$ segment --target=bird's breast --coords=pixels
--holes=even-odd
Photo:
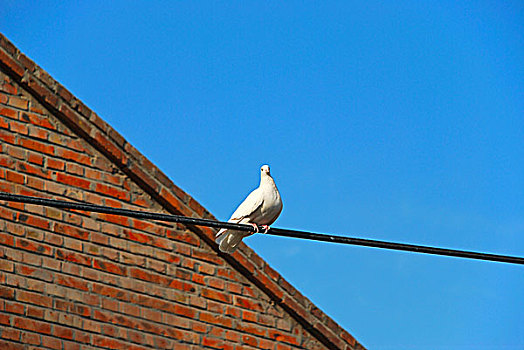
[[[258,224],[263,225],[269,225],[273,223],[279,215],[282,209],[282,202],[278,191],[268,194],[264,199],[263,204],[261,210],[261,216],[259,220]]]

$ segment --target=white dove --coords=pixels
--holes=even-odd
[[[282,211],[283,206],[279,192],[270,173],[270,169],[268,165],[263,165],[261,168],[260,183],[259,187],[252,191],[234,212],[228,222],[246,224],[250,224],[258,229],[256,225],[260,225],[264,227],[266,232],[271,224],[275,221]],[[227,253],[233,253],[241,242],[243,238],[253,234],[254,233],[227,229],[221,229],[216,235],[216,242],[219,246],[220,251]]]

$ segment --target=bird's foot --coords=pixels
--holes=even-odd
[[[255,233],[259,233],[259,229],[257,224],[253,223],[250,223],[250,225],[252,225],[255,231],[253,232]]]
[[[266,234],[268,234],[266,233],[270,230],[270,226],[266,225],[261,225],[261,227],[265,230],[261,233]]]

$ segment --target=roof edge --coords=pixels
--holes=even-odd
[[[165,174],[128,142],[113,128],[63,86],[25,55],[0,32],[0,64],[11,78],[23,87],[36,99],[76,133],[109,159],[168,211],[174,214],[211,219],[216,218],[194,199],[173,183]],[[251,282],[261,289],[317,339],[330,349],[358,350],[365,349],[351,335],[304,296],[249,247],[243,243],[232,256],[220,252],[214,240],[215,231],[208,227],[187,226],[191,229],[219,255]]]

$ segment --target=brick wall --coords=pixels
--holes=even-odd
[[[358,342],[296,290],[244,244],[233,256],[218,253],[211,229],[173,225],[102,214],[60,210],[38,206],[0,202],[0,349],[91,349],[95,348],[126,349],[166,348],[171,349],[363,349]],[[0,35],[0,191],[42,197],[85,202],[115,207],[213,218],[206,210],[180,189],[99,117],[13,46],[6,38]]]

